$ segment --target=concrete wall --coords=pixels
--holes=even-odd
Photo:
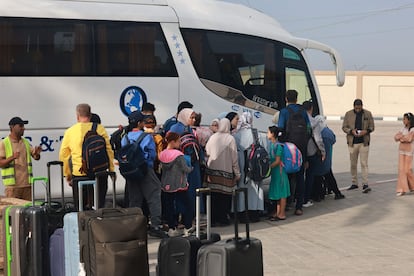
[[[334,72],[322,71],[315,71],[315,75],[322,99],[324,115],[331,119],[338,119],[345,114],[345,112],[353,108],[353,103],[354,99],[359,98],[363,99],[364,108],[370,110],[376,118],[387,120],[395,120],[400,117],[405,113],[414,111],[414,72],[385,72],[363,71],[347,71],[345,83],[344,87],[337,87]]]

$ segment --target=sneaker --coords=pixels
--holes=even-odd
[[[148,231],[148,235],[152,237],[159,238],[167,238],[169,237],[167,233],[163,231],[159,228],[158,227],[156,228],[150,228]]]
[[[304,204],[302,206],[306,208],[313,206],[315,204],[310,200],[308,201]]]
[[[339,193],[340,194],[336,194],[334,198],[335,200],[344,199],[345,197],[343,194]]]
[[[396,192],[396,196],[402,196],[406,193],[402,192],[398,192],[397,194]]]
[[[371,191],[371,188],[366,184],[364,185],[363,186],[363,191],[361,192],[366,193],[367,193]]]
[[[358,189],[358,185],[354,184],[353,184],[346,190],[351,190]]]
[[[183,229],[174,228],[170,228],[168,231],[168,235],[169,237],[173,237],[182,236],[183,234]]]

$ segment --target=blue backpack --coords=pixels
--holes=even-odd
[[[145,158],[144,153],[141,148],[140,143],[148,133],[142,133],[139,137],[134,143],[130,143],[128,135],[125,136],[127,140],[127,145],[124,146],[119,150],[117,159],[119,162],[119,170],[122,176],[126,179],[137,180],[142,179],[146,175],[148,168]]]
[[[284,142],[286,143],[277,143],[283,147],[282,164],[282,166],[287,174],[291,174],[300,171],[303,161],[301,152],[295,144],[288,142]]]

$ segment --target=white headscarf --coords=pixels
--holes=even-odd
[[[194,110],[189,108],[184,108],[178,113],[177,120],[186,126],[187,126],[192,113],[194,112]]]

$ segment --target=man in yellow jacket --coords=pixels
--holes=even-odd
[[[28,125],[28,120],[23,120],[19,117],[13,117],[9,122],[10,134],[0,142],[0,164],[3,185],[5,185],[5,197],[12,197],[27,200],[31,200],[31,186],[33,183],[32,158],[36,160],[40,160],[40,153],[42,150],[40,146],[32,147],[27,139],[23,137],[26,123]]]
[[[59,158],[63,163],[64,174],[68,183],[72,188],[75,207],[78,208],[79,203],[78,188],[78,181],[90,180],[83,171],[81,173],[82,161],[82,147],[85,134],[92,129],[92,122],[90,122],[91,116],[91,107],[87,104],[83,103],[76,106],[77,123],[72,126],[65,131],[59,154]],[[114,155],[109,141],[109,137],[104,127],[100,124],[98,124],[96,130],[97,134],[102,136],[106,142],[106,147],[109,163],[109,171],[114,171],[114,166],[113,161]],[[103,187],[99,186],[99,206],[103,205],[107,190],[107,187]],[[85,196],[87,194],[93,194],[91,187],[89,187],[84,189],[84,204],[91,204]],[[86,192],[88,189],[89,193]]]

